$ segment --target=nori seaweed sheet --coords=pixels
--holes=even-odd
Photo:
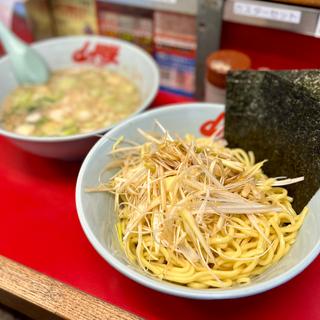
[[[227,80],[227,90],[225,128],[225,137],[231,147],[240,147],[248,151],[252,150],[255,154],[257,161],[269,159],[262,169],[268,176],[286,176],[290,178],[305,176],[304,181],[286,187],[290,196],[294,198],[293,208],[299,213],[320,187],[320,70],[306,70],[304,71],[236,71],[229,73]]]

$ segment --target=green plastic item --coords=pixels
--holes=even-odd
[[[16,78],[20,84],[41,84],[47,82],[50,76],[50,72],[48,67],[45,61],[40,54],[39,55],[36,51],[21,40],[5,27],[0,20],[0,38],[5,49],[7,53],[10,58],[14,72]]]

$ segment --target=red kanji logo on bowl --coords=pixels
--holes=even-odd
[[[82,63],[85,62],[93,64],[96,66],[102,66],[108,64],[118,64],[119,47],[114,45],[97,43],[98,44],[91,45],[87,40],[82,47],[74,52],[72,56],[73,60],[76,62]]]
[[[200,133],[205,136],[207,136],[209,137],[214,135],[215,136],[219,138],[220,138],[223,136],[224,128],[224,117],[225,113],[223,112],[219,114],[217,118],[213,120],[209,120],[203,123],[200,128]]]

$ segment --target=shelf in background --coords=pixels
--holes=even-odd
[[[226,21],[239,23],[256,26],[285,30],[311,36],[320,36],[319,27],[319,23],[320,9],[314,8],[281,3],[253,0],[226,0],[225,2],[223,19]]]
[[[223,21],[256,27],[260,27],[269,29],[280,30],[279,32],[275,31],[275,36],[281,37],[283,33],[281,30],[291,32],[292,34],[309,35],[305,38],[320,37],[320,8],[301,6],[271,1],[255,0],[143,0],[99,0],[100,2],[142,8],[151,10],[172,12],[176,13],[192,15],[196,17],[197,50],[196,59],[196,91],[195,96],[199,99],[204,98],[204,90],[203,81],[205,74],[205,60],[209,53],[218,50],[221,46],[220,40]],[[304,1],[313,2],[316,0],[278,0],[281,1]],[[318,39],[309,39],[311,41]]]
[[[314,0],[278,0],[282,3],[268,1],[254,0],[224,0],[223,20],[226,21],[250,25],[290,31],[311,36],[320,37],[320,8],[303,6],[296,3],[314,5],[318,3]],[[206,11],[204,10],[199,10],[199,4],[211,6],[217,1],[213,0],[206,1],[188,0],[147,0],[143,1],[137,0],[102,0],[103,2],[140,7],[155,10],[161,10],[193,15]]]
[[[149,9],[156,10],[172,11],[178,13],[194,15],[198,14],[197,13],[197,0],[143,0],[145,1],[137,0],[103,0],[100,2],[113,3],[119,5],[125,5],[132,6]]]

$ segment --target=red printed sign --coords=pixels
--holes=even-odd
[[[100,44],[96,44],[92,47],[88,41],[84,43],[83,47],[75,51],[72,56],[73,60],[80,63],[84,62],[88,62],[93,64],[97,66],[102,66],[106,64],[118,64],[119,47],[114,45]]]
[[[202,124],[200,128],[200,131],[202,135],[206,136],[210,136],[214,135],[218,137],[221,137],[223,133],[224,129],[223,122],[225,113],[223,112],[214,120],[209,120]]]

